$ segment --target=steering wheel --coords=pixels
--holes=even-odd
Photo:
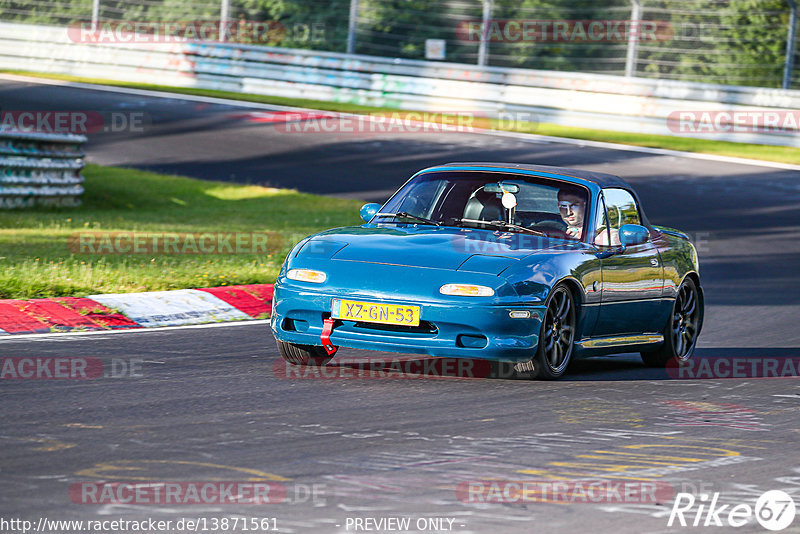
[[[533,224],[531,228],[545,233],[550,237],[565,238],[567,225],[561,221],[549,220],[544,220]]]

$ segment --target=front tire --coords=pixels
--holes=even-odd
[[[324,366],[333,358],[327,355],[323,347],[319,346],[294,344],[276,340],[279,352],[286,362],[294,365],[309,366]]]
[[[546,310],[542,322],[536,354],[532,360],[515,365],[517,372],[530,372],[532,378],[547,380],[559,379],[565,372],[570,363],[572,355],[577,323],[577,312],[574,298],[570,290],[563,284],[559,284],[551,292],[546,302]]]
[[[692,357],[701,325],[702,315],[702,304],[696,284],[691,278],[686,278],[679,288],[671,314],[663,333],[664,337],[664,342],[658,350],[650,352],[641,352],[641,358],[648,367],[664,367],[672,360],[676,360],[679,364],[687,361]]]

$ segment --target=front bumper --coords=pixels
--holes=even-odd
[[[422,302],[392,297],[363,296],[348,294],[348,299],[395,304],[412,304],[421,306],[421,328],[400,328],[337,320],[329,339],[336,346],[380,351],[429,355],[439,357],[478,359],[517,362],[531,359],[537,346],[544,306],[489,304],[477,304],[469,302],[469,296],[434,302]],[[321,345],[320,337],[324,319],[331,316],[332,300],[343,296],[302,288],[275,285],[271,325],[275,338],[285,342],[309,345]],[[511,310],[528,310],[531,318],[521,319],[508,317]]]

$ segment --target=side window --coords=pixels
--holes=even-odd
[[[597,222],[596,231],[595,244],[602,246],[620,246],[619,229],[622,225],[629,224],[641,224],[641,221],[635,199],[628,191],[622,189],[612,188],[602,190],[605,201],[607,217],[607,221],[604,213],[601,221]]]
[[[598,196],[597,209],[598,209],[595,221],[595,237],[594,244],[601,246],[610,246],[609,239],[608,226],[606,216],[605,204],[602,193]]]
[[[624,224],[641,224],[638,209],[634,198],[629,192],[622,189],[604,189],[604,195],[606,203],[610,228],[617,230]]]

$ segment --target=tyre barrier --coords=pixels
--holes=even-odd
[[[36,133],[0,130],[0,209],[24,208],[38,206],[73,207],[80,205],[84,179],[81,172],[85,164],[83,158],[82,145],[88,140],[84,135]]]

